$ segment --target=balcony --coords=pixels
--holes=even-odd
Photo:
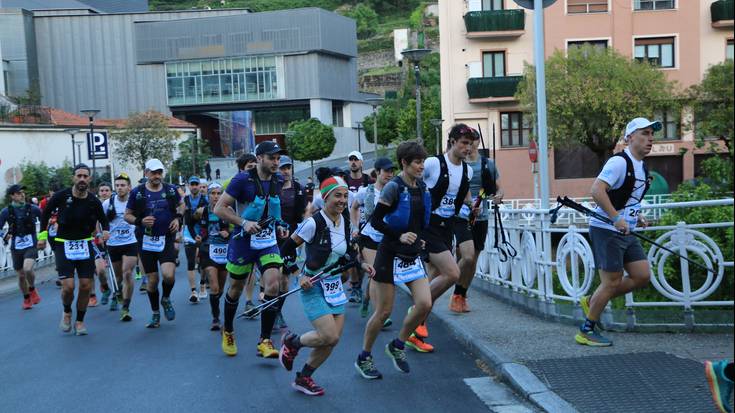
[[[525,13],[523,9],[472,11],[464,15],[464,20],[466,28],[466,38],[500,38],[519,37],[525,33]]]
[[[711,14],[712,28],[731,28],[734,26],[735,2],[734,0],[717,0],[711,4],[710,8]]]
[[[519,83],[523,76],[507,76],[505,77],[494,77],[470,78],[467,82],[467,91],[471,103],[483,103],[506,102],[512,102],[516,100],[514,97]]]

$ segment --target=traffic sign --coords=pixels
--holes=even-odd
[[[87,135],[88,159],[108,159],[109,155],[108,148],[108,136],[107,132],[94,132],[94,138],[92,138],[91,133],[88,132]]]
[[[535,140],[530,140],[528,150],[529,158],[532,163],[536,163],[538,160],[538,148]]]

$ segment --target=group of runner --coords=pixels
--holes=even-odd
[[[54,193],[43,211],[26,204],[22,186],[14,185],[7,190],[13,204],[0,214],[0,226],[10,221],[13,256],[26,309],[41,300],[34,287],[33,264],[37,248],[43,248],[47,239],[52,243],[62,288],[63,311],[60,326],[62,331],[85,335],[84,317],[97,272],[105,301],[111,291],[105,277],[105,259],[113,264],[121,292],[113,297],[114,308],[122,303],[121,320],[131,321],[129,310],[133,289],[133,269],[139,261],[147,276],[146,289],[152,312],[147,328],[159,328],[161,306],[167,321],[176,319],[171,299],[182,224],[192,302],[207,298],[205,283],[209,288],[213,332],[222,330],[221,350],[230,357],[238,353],[233,325],[242,293],[246,293],[245,316],[260,313],[260,336],[256,346],[258,357],[275,358],[290,372],[302,347],[312,348],[292,387],[311,396],[325,393],[312,377],[333,351],[343,332],[346,302],[359,303],[364,317],[374,308],[365,326],[362,346],[353,365],[364,379],[381,379],[373,354],[375,340],[393,313],[396,286],[406,285],[413,301],[396,336],[383,349],[396,371],[410,373],[406,346],[423,353],[433,352],[426,321],[436,301],[453,286],[449,309],[457,314],[471,311],[466,296],[487,237],[490,204],[502,203],[499,172],[493,160],[479,154],[480,134],[468,125],[458,124],[449,130],[446,153],[429,157],[424,148],[415,142],[401,142],[396,151],[396,164],[389,158],[376,158],[373,179],[363,172],[363,157],[358,151],[348,154],[349,171],[318,170],[319,185],[310,204],[303,188],[293,177],[293,162],[276,142],[261,142],[254,152],[238,159],[238,173],[223,186],[213,181],[202,194],[198,177],[189,179],[189,195],[182,196],[175,186],[164,183],[164,165],[155,158],[145,163],[146,182],[133,188],[125,173],[114,178],[114,194],[100,191],[100,199],[89,193],[90,168],[83,164],[74,167],[73,187]],[[647,226],[639,206],[651,182],[643,158],[650,152],[654,133],[662,124],[636,117],[625,130],[626,149],[609,160],[591,189],[599,213],[609,218],[614,225],[592,219],[590,233],[602,282],[593,295],[580,299],[586,318],[574,340],[588,346],[607,346],[613,343],[599,333],[599,315],[610,299],[646,285],[651,271],[640,244],[630,233],[637,226]],[[289,286],[289,276],[297,274],[303,310],[314,329],[301,334],[285,331],[278,351],[271,338]],[[258,273],[262,290],[259,307],[253,303],[253,287]],[[75,323],[72,327],[72,306],[75,289],[75,272],[79,281]],[[28,222],[40,217],[42,232],[38,235]],[[302,245],[304,264],[300,272],[295,260]],[[198,292],[195,271],[197,261],[202,274]],[[708,365],[711,375],[726,367]],[[343,282],[352,284],[348,297]],[[369,278],[363,295],[364,275]],[[225,303],[221,322],[220,301]]]

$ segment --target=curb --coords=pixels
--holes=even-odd
[[[503,381],[510,385],[512,389],[545,412],[554,413],[566,413],[579,412],[573,406],[550,389],[542,382],[524,365],[516,362],[494,347],[475,339],[469,330],[452,322],[447,315],[431,311],[431,316],[443,324],[468,349],[488,364],[496,374],[501,377]],[[401,290],[405,293],[411,295],[405,285],[400,285]]]

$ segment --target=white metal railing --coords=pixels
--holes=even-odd
[[[10,240],[5,241],[3,236],[7,233],[8,223],[2,228],[0,228],[0,279],[12,273],[14,275]],[[53,252],[51,248],[50,243],[46,243],[45,249],[38,251],[37,265],[53,259]],[[38,232],[40,228],[40,223],[36,222],[36,231]]]
[[[485,248],[479,259],[476,276],[544,301],[562,301],[578,303],[580,298],[591,293],[591,286],[596,274],[591,246],[583,234],[587,233],[586,218],[570,209],[562,208],[559,212],[557,225],[551,226],[549,219],[549,210],[528,207],[514,208],[501,208],[501,217],[508,241],[516,248],[518,254],[504,262],[500,262],[500,255],[494,247],[494,221],[491,216]],[[733,228],[733,221],[726,222],[690,223],[680,222],[675,225],[649,227],[641,231],[666,231],[654,241],[685,256],[695,256],[700,258],[704,264],[715,270],[713,275],[710,271],[700,285],[693,285],[687,261],[680,259],[681,283],[680,289],[668,281],[664,271],[666,262],[677,258],[666,251],[643,242],[643,247],[648,250],[648,258],[651,265],[651,284],[661,296],[655,301],[637,301],[635,292],[625,295],[626,307],[681,307],[687,310],[700,306],[733,308],[733,300],[709,300],[710,296],[718,290],[725,276],[732,277],[732,273],[733,261],[725,261],[722,249],[732,250],[733,245],[719,245],[701,230],[719,228]],[[733,205],[733,199],[728,199],[688,202],[647,204],[643,206],[643,212],[660,217],[663,212],[679,208],[702,208]],[[563,234],[558,244],[552,247],[552,233]]]

